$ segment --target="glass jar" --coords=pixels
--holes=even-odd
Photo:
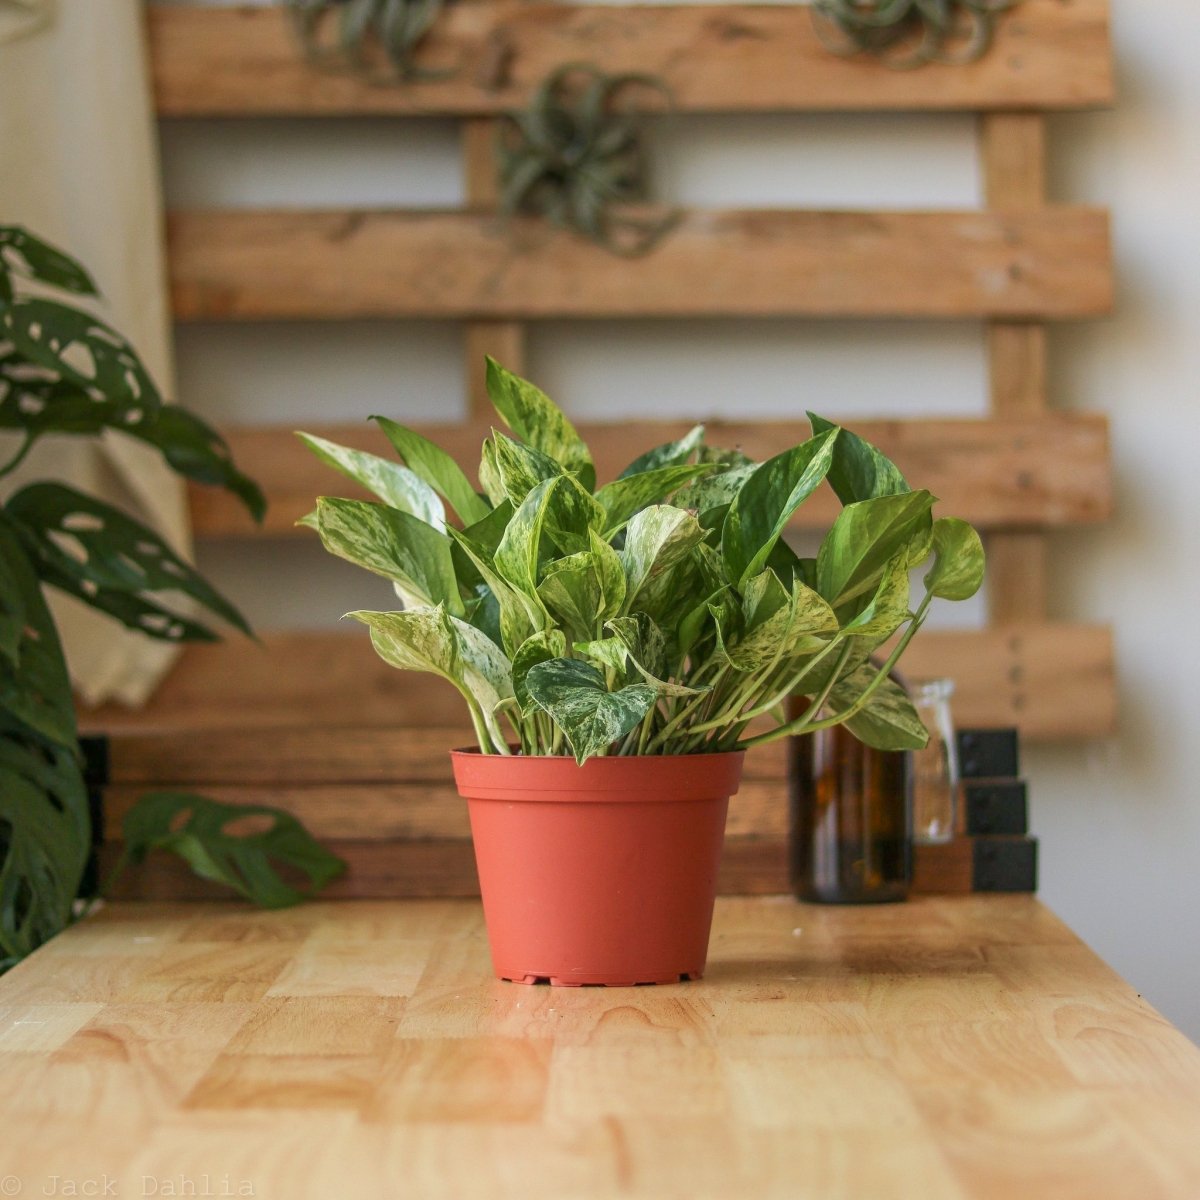
[[[790,818],[789,862],[792,887],[797,897],[810,902],[855,904],[892,902],[907,899],[912,871],[910,824],[911,767],[909,753],[879,751],[866,746],[844,727],[838,726],[789,739]],[[794,700],[794,716],[803,711],[807,701]]]
[[[919,843],[943,843],[952,840],[956,829],[959,774],[955,734],[950,705],[955,686],[949,678],[912,682],[913,702],[930,735],[927,748],[913,752],[913,839]]]

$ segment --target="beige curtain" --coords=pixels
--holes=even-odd
[[[96,279],[105,299],[101,315],[131,339],[166,396],[174,390],[161,237],[161,202],[156,140],[142,28],[141,0],[0,0],[0,223],[22,224],[81,259]],[[54,477],[95,493],[150,523],[184,554],[191,550],[183,486],[152,450],[111,434],[98,443],[74,439],[51,439],[38,446],[20,472],[21,479]],[[141,704],[173,660],[175,648],[134,635],[69,598],[53,598],[75,684],[86,704],[111,699],[128,704]]]

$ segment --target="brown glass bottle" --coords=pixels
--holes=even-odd
[[[811,902],[857,904],[906,900],[911,880],[911,757],[905,752],[883,752],[866,746],[840,726],[789,739],[790,815],[790,875],[796,897]],[[797,716],[807,704],[801,698],[794,701]]]

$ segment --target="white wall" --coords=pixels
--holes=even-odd
[[[1110,204],[1114,212],[1123,296],[1116,320],[1054,333],[1053,394],[1062,405],[1106,411],[1114,423],[1120,516],[1111,527],[1055,539],[1054,615],[1114,622],[1118,636],[1123,732],[1110,743],[1028,749],[1035,832],[1041,835],[1043,896],[1099,951],[1194,1037],[1200,1037],[1200,870],[1200,817],[1191,797],[1200,776],[1200,700],[1190,678],[1200,667],[1193,607],[1200,592],[1196,523],[1200,510],[1195,382],[1200,375],[1200,259],[1196,230],[1200,176],[1194,120],[1200,113],[1200,83],[1185,29],[1196,24],[1192,0],[1159,0],[1151,12],[1136,0],[1114,0],[1122,80],[1118,113],[1054,118],[1054,198]],[[901,412],[979,414],[986,404],[981,328],[972,324],[775,322],[546,324],[533,329],[530,373],[572,412],[592,420],[637,415],[766,416],[815,409],[850,418]],[[971,119],[962,117],[780,117],[680,119],[659,139],[660,194],[683,204],[913,207],[975,204],[980,198]],[[358,321],[343,325],[191,326],[178,331],[181,399],[222,421],[354,421],[381,409],[402,418],[455,419],[464,391],[456,326]],[[170,205],[455,204],[462,198],[452,123],[365,121],[178,123],[164,127],[164,173]],[[201,562],[264,628],[327,626],[346,609],[387,603],[388,589],[308,546],[280,543],[267,547],[201,547]],[[979,604],[952,619],[981,621]]]

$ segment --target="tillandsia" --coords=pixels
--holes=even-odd
[[[677,211],[641,216],[629,207],[647,203],[651,193],[645,141],[645,107],[631,103],[634,96],[656,95],[669,108],[671,95],[662,80],[642,74],[608,74],[589,64],[569,64],[553,71],[538,89],[526,110],[509,114],[499,127],[497,142],[502,212],[540,215],[591,240],[617,254],[635,256],[649,252],[679,219]]]
[[[285,0],[300,42],[309,61],[321,68],[356,72],[378,83],[443,78],[451,72],[424,69],[416,64],[417,51],[444,10],[444,0]],[[386,67],[381,71],[378,66],[381,55]]]
[[[812,437],[763,463],[706,444],[703,426],[641,455],[600,488],[588,446],[547,395],[488,359],[489,397],[514,438],[496,429],[483,444],[478,491],[451,456],[413,430],[376,416],[402,463],[300,434],[320,459],[366,487],[380,502],[322,497],[303,523],[316,530],[326,550],[392,581],[403,608],[347,614],[368,626],[375,649],[387,663],[448,679],[466,702],[483,753],[536,755],[671,755],[734,750],[842,723],[864,742],[887,749],[923,746],[928,738],[919,716],[890,673],[937,599],[966,600],[981,586],[985,559],[978,534],[962,519],[932,517],[933,495],[910,487],[888,458],[855,434],[811,413]],[[814,557],[800,557],[783,537],[798,508],[825,481],[843,505]],[[911,608],[909,572],[924,564],[923,597]],[[783,706],[794,695],[808,698],[802,714],[789,721]]]
[[[218,635],[196,615],[205,612],[248,634],[241,614],[154,531],[120,510],[60,482],[36,481],[13,486],[10,477],[43,436],[123,434],[155,449],[175,472],[197,482],[223,487],[238,497],[257,518],[264,508],[262,493],[233,463],[225,442],[199,418],[182,407],[166,404],[129,341],[92,313],[61,298],[97,296],[94,282],[77,262],[20,227],[0,225],[0,445],[0,493],[11,491],[0,505],[0,971],[58,932],[70,920],[91,851],[91,825],[70,681],[60,639],[43,590],[54,588],[148,637],[173,642],[212,640]],[[269,906],[296,901],[301,895],[276,875],[268,860],[283,861],[322,884],[341,869],[340,861],[315,844],[289,815],[257,809],[257,816],[272,816],[271,828],[238,838],[227,827],[237,813],[202,797],[166,792],[145,798],[128,812],[124,822],[125,860],[137,861],[153,848],[173,850],[204,876]]]
[[[1015,6],[1020,0],[813,0],[813,16],[819,34],[829,48],[840,55],[871,54],[900,69],[914,68],[936,61],[962,64],[978,60],[991,47],[997,16]]]

